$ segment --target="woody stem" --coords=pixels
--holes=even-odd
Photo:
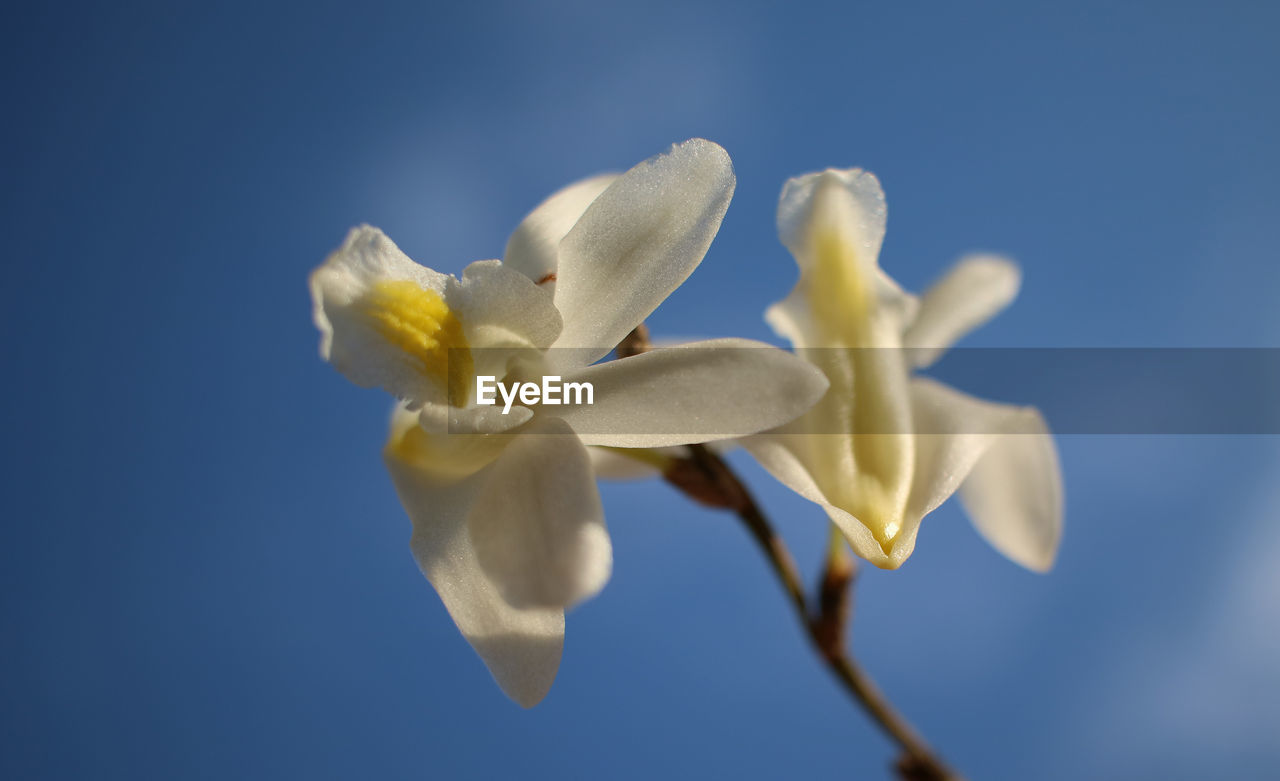
[[[896,769],[903,781],[957,781],[961,778],[945,765],[916,731],[893,707],[868,675],[851,656],[844,639],[848,613],[848,592],[854,573],[851,560],[836,556],[829,557],[822,584],[822,608],[815,614],[810,609],[801,577],[791,554],[738,476],[722,458],[702,445],[690,445],[690,460],[715,486],[725,501],[723,506],[734,511],[753,537],[786,592],[803,629],[822,658],[846,690],[903,752]]]
[[[663,473],[668,482],[701,504],[734,511],[759,546],[784,589],[802,627],[818,653],[852,697],[903,751],[895,767],[902,781],[962,781],[960,777],[943,764],[912,726],[896,711],[867,674],[852,658],[845,639],[851,610],[851,587],[856,571],[837,529],[833,529],[816,612],[812,612],[795,560],[736,472],[717,454],[700,444],[688,445],[688,459],[671,459]],[[619,359],[637,355],[651,349],[647,327],[641,323],[615,348]]]

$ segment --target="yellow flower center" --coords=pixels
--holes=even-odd
[[[855,515],[871,532],[887,555],[891,550],[901,527],[913,472],[914,443],[909,431],[895,431],[891,421],[910,421],[905,382],[897,340],[890,335],[896,327],[879,312],[874,263],[866,256],[840,223],[817,229],[810,245],[812,276],[809,285],[809,301],[826,347],[845,347],[844,356],[833,352],[819,359],[832,384],[831,409],[850,438],[823,438],[828,462],[840,466],[837,475],[852,467],[853,477],[833,480],[838,505]]]
[[[814,282],[811,286],[811,300],[815,321],[826,331],[827,343],[831,346],[838,344],[849,347],[874,347],[871,321],[873,292],[867,288],[875,281],[868,278],[862,267],[863,263],[851,241],[838,230],[827,229],[820,232],[813,242],[814,266],[813,270]]]
[[[473,361],[461,322],[437,292],[424,289],[408,279],[376,282],[364,299],[364,307],[375,328],[387,341],[401,349],[418,363],[420,372],[440,384],[446,390],[451,406],[462,406],[466,404],[473,374]]]

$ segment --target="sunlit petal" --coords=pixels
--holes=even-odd
[[[734,189],[735,179],[729,157],[721,147],[703,139],[692,139],[630,169],[598,196],[560,244],[555,301],[564,318],[564,329],[555,346],[584,349],[557,353],[568,361],[561,368],[590,363],[608,353],[631,329],[647,317],[699,265],[720,225]]]
[[[555,677],[561,657],[565,619],[560,609],[520,609],[507,602],[480,566],[468,533],[466,519],[469,508],[490,479],[489,471],[481,466],[465,475],[442,473],[438,467],[448,462],[425,454],[416,416],[401,409],[396,412],[384,457],[398,495],[413,524],[411,550],[421,570],[434,587],[462,634],[478,653],[503,691],[520,705],[530,708],[544,698]]]
[[[663,450],[637,448],[589,447],[588,452],[590,456],[593,473],[599,478],[611,480],[633,480],[660,476],[665,466],[673,455],[678,455],[675,448],[669,449],[671,455]]]
[[[578,370],[564,376],[564,382],[591,382],[595,394],[594,403],[543,409],[545,413],[559,415],[589,444],[623,447],[658,447],[745,436],[780,425],[801,415],[823,396],[828,384],[820,370],[791,354],[748,339],[718,339],[659,350]]]
[[[346,240],[310,277],[315,323],[321,334],[321,355],[354,383],[363,387],[381,387],[397,397],[419,401],[446,399],[450,352],[464,354],[468,347],[461,321],[448,300],[457,281],[414,263],[377,228],[362,226],[351,231]]]
[[[971,255],[963,258],[921,298],[917,315],[904,335],[904,346],[911,348],[912,362],[919,368],[933,363],[952,345],[972,330],[982,325],[1010,304],[1017,295],[1020,284],[1020,273],[1017,266],[1006,258],[990,255]]]
[[[560,190],[548,198],[526,216],[508,240],[503,259],[505,265],[522,273],[549,292],[554,292],[558,267],[558,248],[562,239],[574,226],[587,208],[619,175],[603,174],[579,181]]]
[[[1061,538],[1063,525],[1063,495],[1061,471],[1054,442],[1042,417],[1037,413],[1026,420],[1028,433],[1008,434],[997,437],[959,489],[959,498],[976,528],[994,548],[1010,559],[1033,571],[1046,572],[1052,567]]]
[[[597,593],[608,580],[612,565],[612,547],[603,521],[603,512],[586,448],[563,420],[538,415],[507,446],[499,459],[489,469],[490,488],[476,497],[469,514],[470,535],[482,565],[508,602],[517,606],[568,607]]]
[[[1032,570],[1043,571],[1051,565],[1061,531],[1062,517],[1061,480],[1055,449],[1042,416],[1035,408],[994,403],[976,399],[932,380],[920,378],[911,383],[919,442],[917,476],[908,510],[912,522],[929,513],[968,482],[960,497],[979,531],[1001,552]]]
[[[742,439],[741,444],[774,478],[801,496],[821,506],[833,523],[841,530],[856,555],[881,568],[894,569],[904,561],[914,544],[914,529],[908,529],[909,534],[899,533],[887,551],[865,523],[838,503],[838,486],[825,478],[831,465],[823,463],[824,454],[835,442],[848,439],[837,435],[796,432],[797,424],[792,424],[771,432]],[[831,494],[824,490],[823,483],[832,486]]]

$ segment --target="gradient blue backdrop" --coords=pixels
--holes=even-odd
[[[776,195],[786,177],[829,166],[864,165],[883,179],[891,212],[882,265],[917,290],[964,250],[994,248],[1020,259],[1027,281],[1016,305],[967,344],[1013,346],[1280,346],[1278,14],[1274,4],[922,3],[371,4],[11,3],[3,13],[4,273],[0,288],[4,452],[0,562],[0,776],[8,778],[424,778],[883,777],[892,750],[814,661],[757,553],[732,519],[690,506],[660,483],[606,486],[603,497],[616,548],[615,576],[603,594],[571,614],[562,671],[546,702],[526,713],[502,697],[417,570],[407,548],[409,528],[379,461],[388,399],[352,386],[318,359],[304,277],[359,221],[380,225],[416,260],[455,274],[471,259],[496,257],[520,217],[559,185],[601,170],[622,169],[692,135],[716,139],[735,159],[739,190],[705,263],[650,322],[659,336],[736,335],[773,340],[760,313],[789,289],[795,272],[772,227]],[[859,583],[853,645],[891,696],[970,779],[1259,777],[1280,771],[1279,446],[1266,437],[1063,437],[1068,529],[1057,569],[1047,578],[1021,571],[984,546],[952,503],[927,519],[915,557],[898,573],[867,572]],[[808,571],[815,570],[825,529],[821,514],[739,459]]]

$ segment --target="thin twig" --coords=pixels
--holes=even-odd
[[[647,351],[651,348],[647,326],[643,322],[634,328],[615,348],[616,357],[620,359],[640,354]]]
[[[856,571],[840,540],[834,541],[819,589],[818,612],[811,612],[802,579],[793,557],[739,477],[720,456],[701,444],[688,445],[689,459],[673,459],[663,475],[671,484],[701,504],[733,511],[749,531],[780,581],[805,632],[819,654],[853,698],[904,752],[894,767],[903,781],[959,781],[960,777],[942,763],[913,727],[896,711],[861,667],[853,660],[845,638],[852,605],[850,590]],[[636,355],[651,349],[647,329],[642,323],[616,347],[619,359]]]
[[[818,602],[816,614],[812,619],[812,629],[815,639],[825,658],[839,657],[848,654],[847,637],[849,624],[852,614],[852,585],[857,572],[855,563],[849,552],[843,535],[835,525],[831,524],[826,562],[818,587]]]
[[[915,730],[892,706],[871,679],[849,654],[841,630],[838,642],[833,642],[820,614],[811,616],[801,577],[789,551],[742,482],[723,459],[703,445],[690,445],[690,460],[716,485],[721,488],[727,504],[743,522],[761,549],[788,595],[803,628],[817,651],[846,689],[882,729],[905,752],[895,767],[905,781],[956,781],[959,777],[942,763]],[[853,579],[851,570],[845,586]]]

